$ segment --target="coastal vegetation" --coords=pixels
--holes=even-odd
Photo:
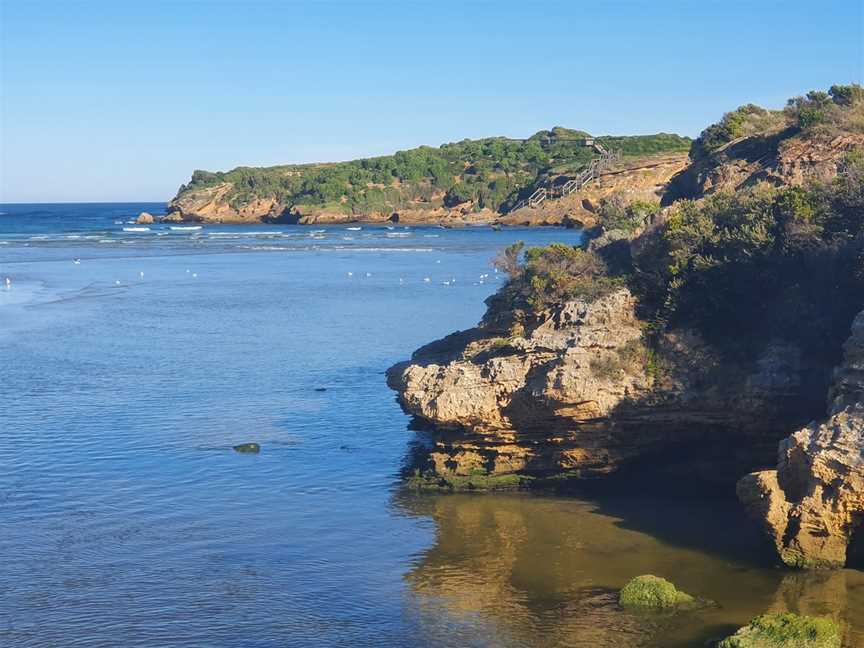
[[[798,187],[776,187],[761,185],[735,193],[720,192],[700,201],[680,200],[652,225],[648,222],[657,209],[641,205],[605,211],[605,226],[642,230],[636,239],[579,247],[557,244],[522,251],[521,243],[508,247],[495,262],[510,278],[497,299],[515,310],[537,311],[574,298],[592,300],[625,284],[639,297],[642,315],[655,331],[677,326],[692,326],[723,347],[748,351],[772,338],[801,342],[805,348],[816,349],[844,335],[864,296],[864,154],[852,153],[843,162],[835,180]],[[734,330],[748,330],[748,336],[728,336]]]
[[[589,162],[595,152],[584,141],[591,136],[584,132],[557,127],[547,131],[540,131],[525,140],[496,137],[445,144],[439,147],[423,146],[386,156],[337,163],[236,168],[226,172],[195,171],[188,183],[180,187],[177,197],[226,184],[230,187],[225,199],[234,209],[260,199],[271,199],[288,208],[314,207],[352,214],[393,211],[421,203],[436,207],[451,207],[470,202],[472,209],[489,209],[500,212],[507,211],[532,192],[548,175],[575,171]],[[595,141],[628,157],[687,151],[691,145],[691,138],[662,133],[654,135],[619,137],[597,137]]]
[[[698,159],[737,139],[752,135],[770,136],[780,133],[790,137],[797,135],[822,135],[846,132],[864,132],[864,90],[859,84],[834,85],[827,91],[811,91],[804,95],[789,99],[785,108],[781,110],[769,110],[753,104],[747,104],[723,115],[720,121],[707,127],[691,145],[691,158]]]

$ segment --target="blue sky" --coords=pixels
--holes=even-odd
[[[780,108],[787,97],[840,82],[862,82],[862,1],[702,2],[413,2],[97,2],[0,0],[0,90],[0,202],[168,200],[196,168],[223,170],[236,166],[347,159],[387,153],[403,148],[492,135],[524,136],[559,124],[599,134],[633,134],[663,131],[694,135],[724,112],[747,102]]]

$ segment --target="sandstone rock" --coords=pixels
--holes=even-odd
[[[711,479],[734,481],[747,468],[768,460],[785,429],[813,417],[810,409],[801,410],[806,365],[776,358],[798,358],[793,350],[769,347],[755,365],[725,366],[722,380],[709,378],[716,365],[708,348],[694,334],[675,332],[662,341],[671,365],[662,372],[649,363],[649,354],[642,341],[643,324],[635,315],[636,299],[624,288],[592,301],[572,300],[520,322],[490,301],[490,310],[477,328],[457,333],[417,350],[411,360],[388,369],[388,380],[403,408],[427,428],[428,441],[412,462],[415,478],[427,476],[434,486],[498,487],[501,476],[517,476],[503,481],[509,487],[541,482],[551,477],[588,478],[609,474],[638,460],[663,468],[670,467]]]
[[[137,217],[136,222],[138,224],[151,224],[155,222],[154,216],[146,212],[143,212]]]
[[[525,207],[503,215],[498,219],[502,224],[517,225],[558,225],[591,227],[597,223],[596,213],[602,200],[612,195],[622,196],[626,202],[638,201],[659,202],[670,180],[684,169],[690,161],[686,153],[673,155],[649,156],[625,160],[617,164],[615,168],[604,173],[596,180],[588,184],[580,190],[560,199],[548,200],[535,207]]]
[[[184,218],[180,211],[173,211],[166,215],[161,218],[161,222],[176,223],[183,222]]]
[[[847,558],[847,549],[864,521],[864,370],[864,311],[855,318],[851,335],[844,348],[845,360],[835,372],[835,381],[829,393],[828,419],[820,423],[814,422],[796,432],[780,443],[777,469],[753,473],[740,480],[737,489],[739,498],[751,515],[763,525],[784,563],[797,567],[843,567]]]
[[[852,134],[826,138],[815,137],[806,139],[795,137],[793,132],[788,129],[783,131],[740,138],[726,144],[702,158],[696,160],[671,180],[663,201],[665,205],[680,198],[700,198],[718,191],[732,191],[761,182],[779,186],[800,186],[811,180],[827,180],[836,176],[838,166],[849,151],[864,145],[864,135]]]

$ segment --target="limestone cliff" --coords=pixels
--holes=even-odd
[[[244,205],[233,205],[227,197],[234,187],[229,182],[215,186],[178,194],[168,205],[168,215],[163,219],[170,222],[179,221],[187,221],[221,223],[233,223],[244,224],[286,220],[287,216],[286,208],[272,198],[256,199]]]
[[[560,199],[546,201],[535,207],[526,207],[501,215],[499,223],[510,225],[564,225],[582,227],[591,227],[597,224],[597,211],[602,201],[614,195],[630,202],[638,200],[653,203],[660,202],[670,180],[688,166],[689,158],[687,154],[675,154],[626,159],[618,163],[611,169],[601,174],[597,180],[586,185],[580,190]]]
[[[592,302],[575,299],[514,324],[491,299],[489,312],[478,327],[452,335],[417,350],[410,361],[390,368],[387,380],[405,410],[433,431],[410,467],[428,482],[455,487],[516,486],[549,479],[598,477],[635,464],[730,482],[768,457],[785,430],[810,418],[820,407],[808,397],[807,382],[813,372],[797,349],[778,344],[768,345],[752,363],[721,363],[691,330],[667,333],[660,343],[661,355],[647,349],[642,342],[644,325],[635,315],[636,301],[627,289],[619,289]]]
[[[763,182],[779,186],[800,186],[811,180],[827,180],[836,176],[838,167],[849,152],[864,145],[864,133],[846,133],[830,136],[801,136],[793,127],[778,131],[738,138],[695,160],[671,180],[662,202],[669,204],[680,198],[700,198],[718,191],[734,191]]]
[[[738,495],[750,513],[762,524],[773,541],[782,560],[788,565],[802,567],[842,567],[847,559],[847,550],[864,523],[864,310],[855,319],[850,337],[845,346],[845,360],[835,373],[835,380],[828,396],[828,418],[821,422],[812,422],[780,442],[777,469],[749,474],[738,483]]]

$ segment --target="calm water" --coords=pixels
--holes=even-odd
[[[423,343],[478,321],[486,298],[498,285],[488,263],[497,249],[519,238],[531,244],[578,239],[572,231],[409,228],[206,227],[197,231],[151,226],[149,231],[122,231],[141,209],[161,214],[160,205],[0,205],[0,646],[455,646],[698,646],[769,609],[840,615],[855,634],[864,631],[864,575],[854,570],[805,577],[772,567],[770,555],[732,500],[669,500],[600,491],[578,498],[519,495],[419,496],[399,490],[397,475],[413,434],[384,382],[383,371]],[[614,589],[640,573],[663,574],[691,593],[718,601],[715,608],[670,618],[627,615],[614,604]],[[239,455],[230,446],[250,440],[262,444],[260,455]]]

